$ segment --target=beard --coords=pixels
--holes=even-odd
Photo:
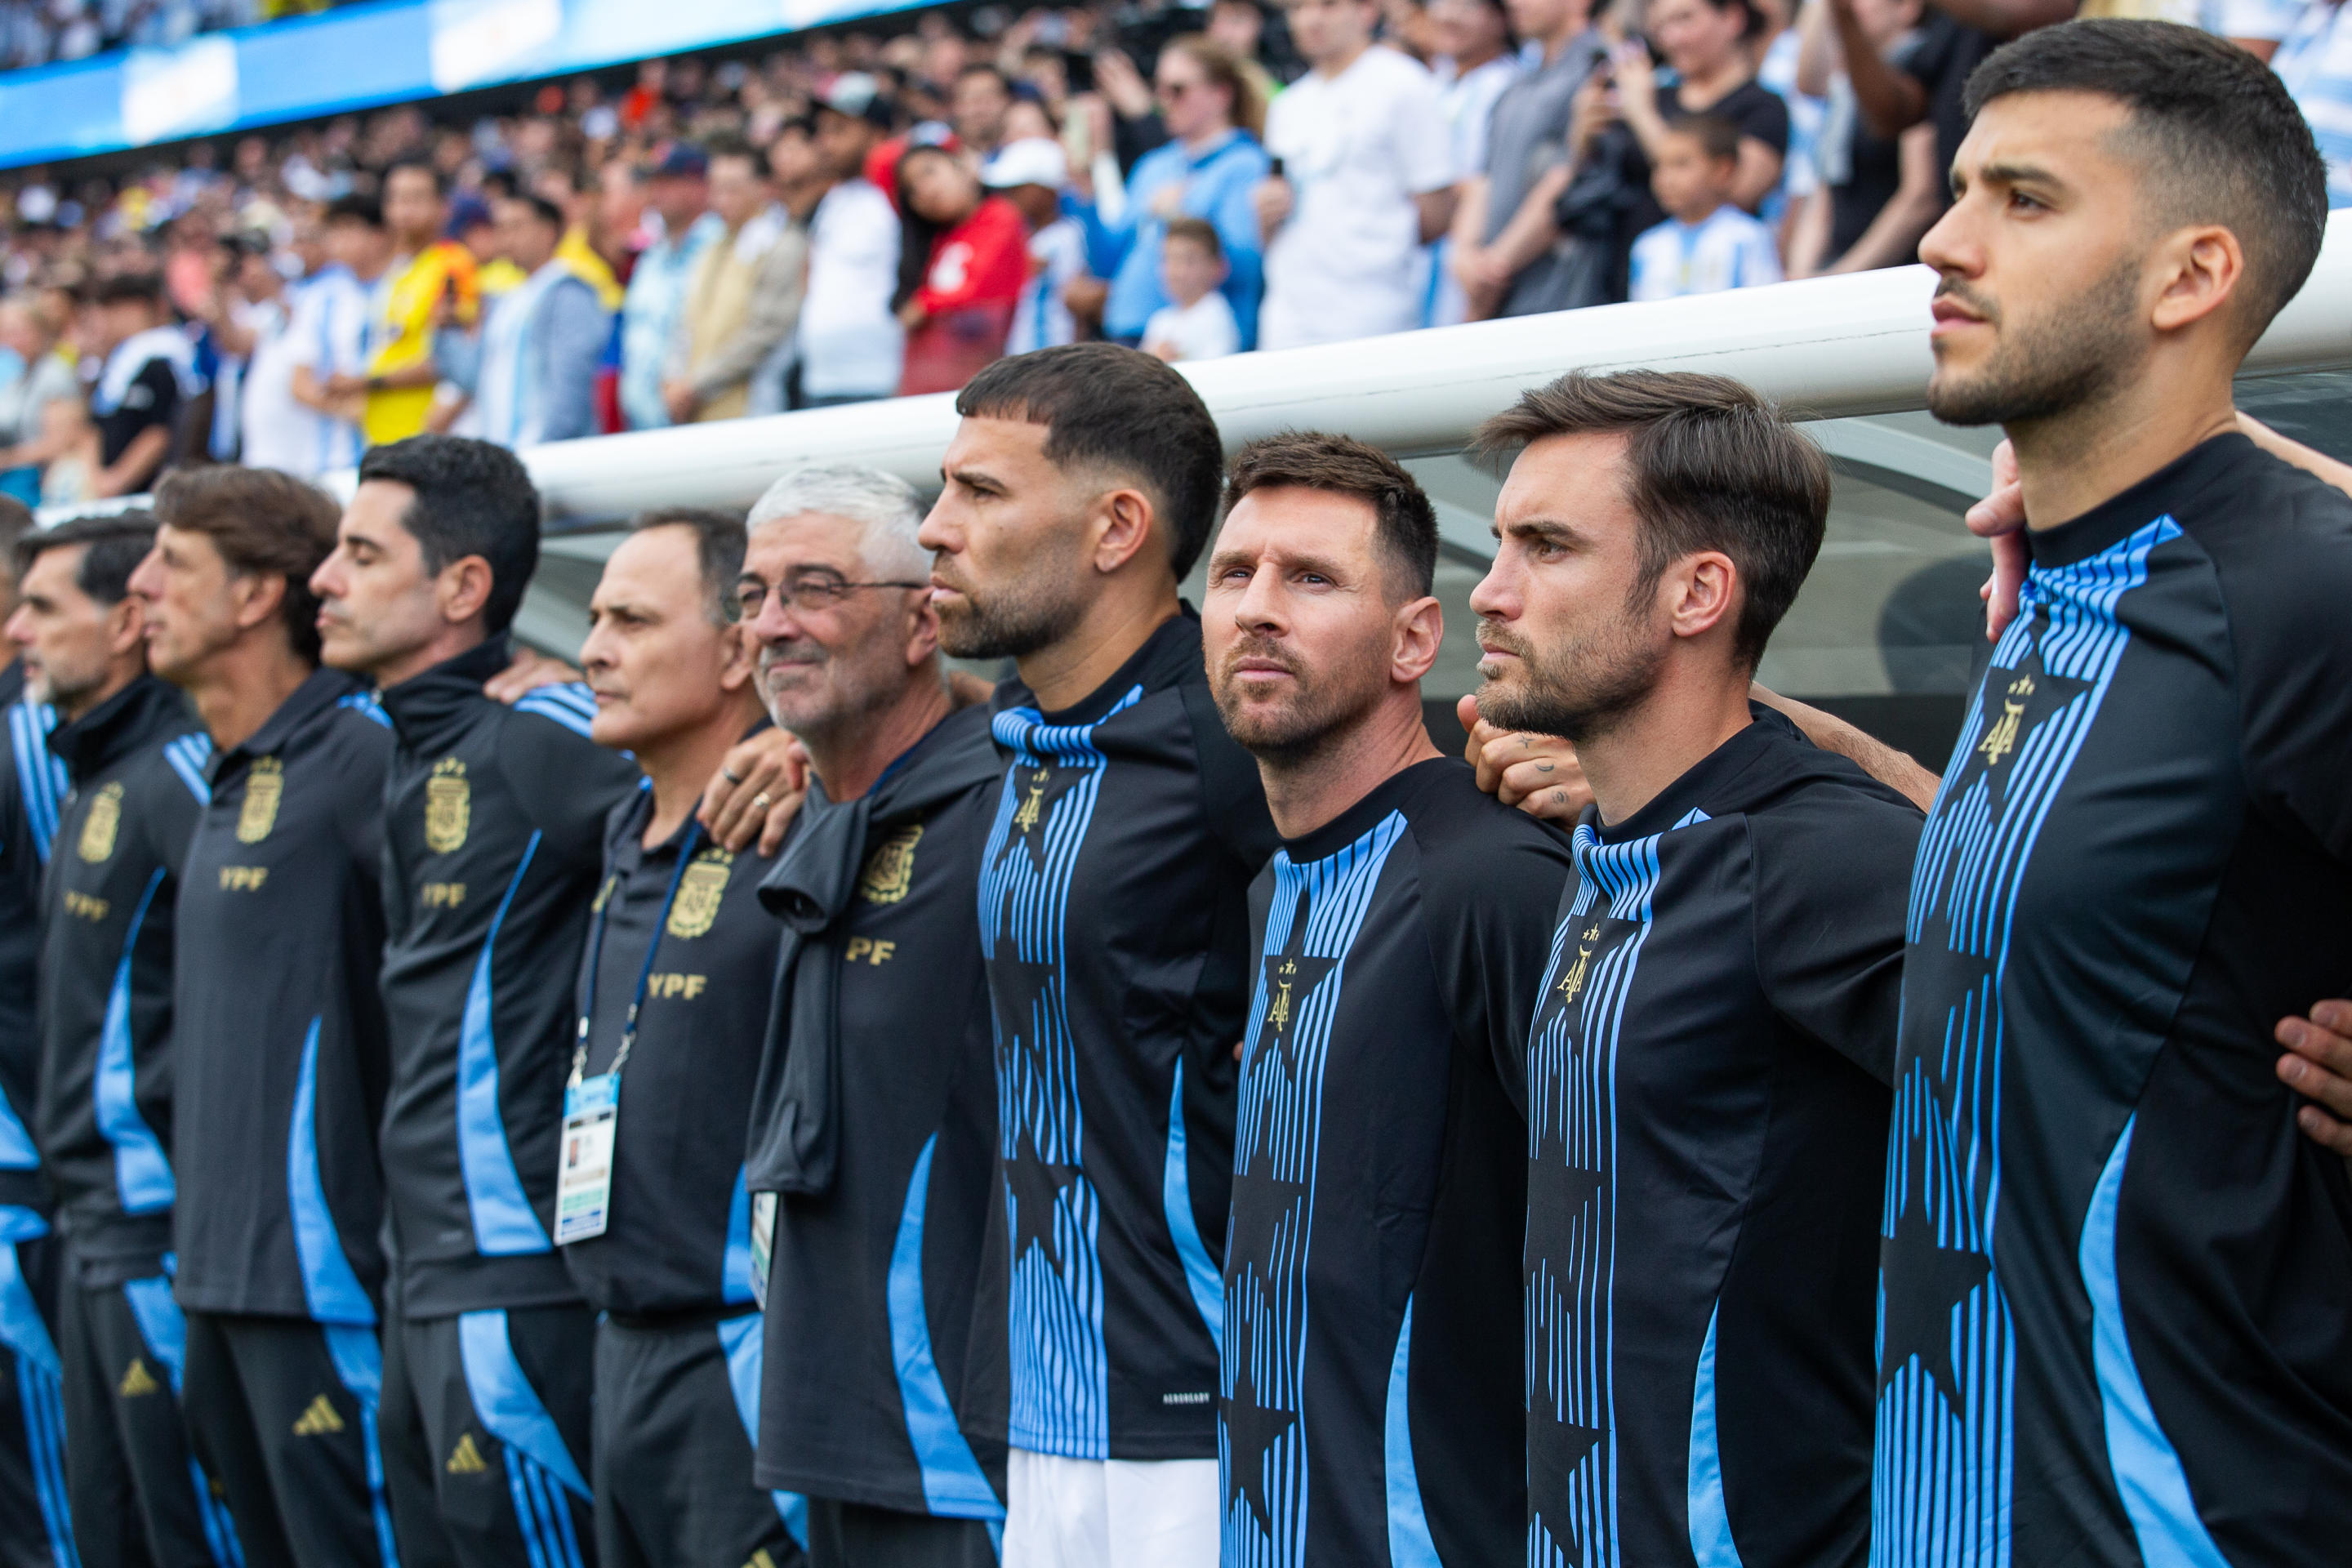
[[[796,640],[762,648],[757,665],[757,687],[771,718],[780,727],[800,736],[824,738],[845,731],[887,700],[891,694],[887,670],[874,668],[876,660],[853,657],[858,650],[831,651],[811,641]]]
[[[1604,734],[1646,700],[1654,688],[1666,653],[1663,642],[1644,637],[1645,628],[1630,604],[1612,620],[1553,649],[1538,649],[1497,622],[1482,621],[1477,637],[1481,646],[1514,654],[1519,661],[1519,678],[1509,683],[1489,679],[1476,693],[1480,717],[1499,729],[1559,736],[1580,744]]]
[[[2100,402],[2134,370],[2139,357],[2132,343],[2137,301],[2138,263],[2136,258],[2122,262],[2077,297],[2056,303],[2039,320],[2009,324],[1992,302],[1950,279],[1939,286],[1937,295],[1958,298],[1984,315],[1999,334],[1991,353],[1966,381],[1938,366],[1926,390],[1927,408],[1938,421],[1958,426],[2021,425],[2048,419]]]
[[[940,605],[940,647],[951,657],[974,659],[1019,658],[1055,644],[1076,628],[1087,608],[1086,600],[1073,586],[1079,577],[1074,563],[1049,558],[1044,550],[1001,583],[982,592],[948,574],[949,563],[943,556],[934,562],[933,579],[960,592],[961,599]]]
[[[1360,678],[1353,683],[1328,679],[1301,664],[1272,639],[1244,637],[1226,650],[1214,672],[1213,697],[1227,731],[1238,745],[1262,760],[1281,766],[1300,764],[1323,752],[1336,736],[1350,728],[1381,700],[1381,681]],[[1277,663],[1291,678],[1291,690],[1282,700],[1248,700],[1236,687],[1236,665],[1245,658]],[[1340,660],[1338,667],[1348,671],[1379,670],[1378,648],[1366,648],[1362,657]]]

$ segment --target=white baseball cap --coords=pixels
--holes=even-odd
[[[991,188],[1003,189],[1034,184],[1058,192],[1068,183],[1067,159],[1059,142],[1044,137],[1031,137],[1007,143],[982,166],[982,182]]]

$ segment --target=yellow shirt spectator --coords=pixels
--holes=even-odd
[[[619,311],[626,293],[610,267],[589,242],[584,227],[575,226],[565,234],[554,253],[555,258],[565,263],[571,271],[595,289],[601,302],[607,311]]]
[[[383,313],[373,325],[368,376],[383,376],[431,360],[437,310],[446,294],[452,303],[442,320],[451,324],[471,325],[478,310],[479,293],[473,257],[462,245],[444,240],[418,254],[395,274],[385,294]],[[433,399],[434,386],[428,384],[369,390],[362,427],[368,445],[385,444],[422,433]]]

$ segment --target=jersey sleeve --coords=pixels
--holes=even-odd
[[[611,810],[640,782],[640,771],[628,757],[597,745],[587,737],[594,705],[582,686],[542,687],[519,700],[499,738],[499,765],[536,826],[555,847],[572,857],[601,861],[604,824]]]
[[[1204,683],[1192,682],[1181,687],[1192,731],[1206,819],[1211,830],[1255,876],[1281,845],[1265,802],[1263,783],[1255,759],[1236,743],[1225,730]]]
[[[1759,978],[1768,1002],[1790,1025],[1853,1062],[1882,1082],[1893,1081],[1910,873],[1924,817],[1909,804],[1874,789],[1847,793],[1748,818],[1754,884],[1750,910]]]

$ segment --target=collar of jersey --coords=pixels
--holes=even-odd
[[[155,741],[195,728],[184,698],[177,690],[152,675],[142,675],[124,689],[71,723],[61,723],[49,734],[49,751],[64,763],[76,788],[111,767],[127,755]]]
[[[1202,639],[1198,612],[1187,602],[1180,600],[1179,613],[1159,626],[1120,668],[1075,705],[1051,713],[1038,711],[1034,694],[1015,677],[1001,684],[992,700],[992,712],[1027,708],[1037,714],[1036,723],[1055,728],[1082,726],[1097,721],[1126,702],[1129,693],[1139,685],[1147,693],[1179,683],[1189,673],[1199,678],[1202,670]]]
[[[1681,821],[1696,806],[1714,817],[1739,809],[1728,788],[1765,753],[1797,733],[1786,717],[1753,702],[1748,705],[1753,721],[1729,737],[1619,826],[1602,826],[1596,811],[1589,808],[1583,818],[1602,844],[1625,843],[1664,832]]]
[[[481,705],[494,701],[482,691],[483,684],[511,662],[509,637],[500,634],[378,694],[382,705],[405,745],[429,748],[434,735],[441,728],[471,716]]]
[[[2165,513],[2196,510],[2189,503],[2222,486],[2232,486],[2246,463],[2256,458],[2260,449],[2244,435],[2232,431],[2207,439],[2155,473],[2075,518],[2048,530],[2027,530],[2026,538],[2034,568],[2044,570],[2072,565],[2109,549]]]
[[[320,712],[331,710],[340,700],[362,689],[361,683],[347,673],[321,667],[314,671],[289,695],[252,736],[219,757],[215,765],[215,780],[223,775],[235,759],[266,755],[283,748],[294,734]]]

